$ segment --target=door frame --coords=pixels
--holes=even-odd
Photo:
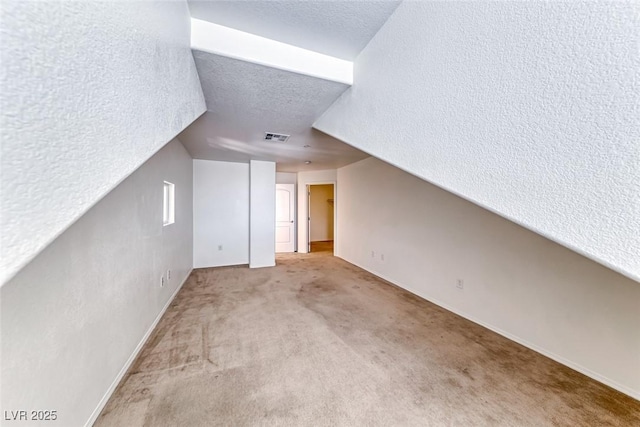
[[[334,222],[333,235],[334,248],[333,253],[335,256],[337,245],[337,230],[338,226],[337,219],[337,181],[320,181],[318,182],[306,182],[306,189],[305,187],[306,195],[306,213],[307,217],[306,224],[306,230],[305,237],[306,243],[304,246],[306,254],[310,252],[310,204],[310,187],[316,185],[333,185],[333,198],[334,202],[333,209]],[[300,253],[300,248],[298,248],[298,249]]]

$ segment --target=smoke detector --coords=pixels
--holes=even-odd
[[[289,139],[290,135],[274,133],[272,132],[265,132],[265,135],[264,140],[266,141],[285,142]]]

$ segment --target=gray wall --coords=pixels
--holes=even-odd
[[[46,425],[75,426],[84,425],[99,406],[106,392],[111,389],[134,352],[176,290],[191,272],[192,264],[192,159],[179,141],[173,140],[152,157],[70,227],[1,289],[2,375],[2,410],[58,410],[58,421]],[[175,183],[176,210],[175,223],[166,227],[162,225],[163,180]],[[159,279],[171,268],[171,277],[162,288]]]

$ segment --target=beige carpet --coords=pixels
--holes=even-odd
[[[352,265],[324,253],[278,256],[278,267],[250,270],[246,266],[195,270],[97,421],[97,426],[479,426],[569,426],[640,425],[640,403],[517,344],[401,290]]]

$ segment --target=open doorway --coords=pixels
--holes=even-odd
[[[309,195],[309,223],[308,232],[309,252],[329,252],[333,253],[334,249],[334,184],[315,184],[309,186],[308,197]]]

